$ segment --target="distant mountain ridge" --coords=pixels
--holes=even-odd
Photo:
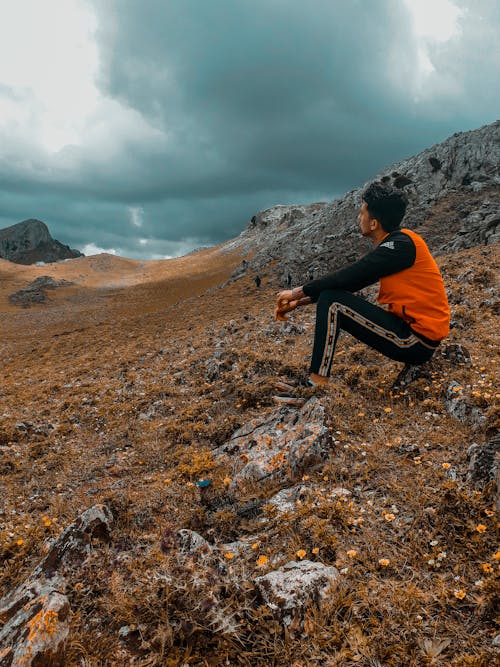
[[[500,241],[500,120],[472,131],[458,133],[412,157],[386,168],[369,180],[387,182],[405,191],[410,203],[402,225],[420,232],[434,253],[439,254]],[[360,237],[357,216],[366,184],[332,202],[298,206],[276,206],[256,214],[238,238],[227,244],[228,249],[237,249],[250,257],[237,268],[232,277],[237,278],[248,270],[274,274],[283,286],[289,272],[295,285],[306,280],[311,269],[324,273],[335,270],[347,263],[355,260],[371,248],[371,244]]]
[[[27,265],[39,262],[50,263],[65,259],[82,257],[83,253],[63,244],[52,237],[46,224],[38,219],[28,219],[0,230],[0,258],[19,264]]]

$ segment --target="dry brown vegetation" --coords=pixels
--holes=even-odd
[[[398,393],[389,389],[401,366],[342,336],[332,382],[324,397],[337,444],[328,461],[302,478],[316,497],[283,517],[264,507],[269,521],[251,556],[235,553],[227,562],[229,573],[222,583],[216,571],[180,568],[169,545],[177,528],[191,528],[218,545],[263,532],[258,517],[240,515],[230,505],[211,511],[200,503],[196,480],[210,476],[215,494],[223,498],[229,470],[217,464],[211,452],[252,416],[277,409],[272,402],[274,378],[302,373],[307,366],[313,331],[313,309],[294,313],[292,320],[305,326],[305,333],[286,333],[271,320],[276,286],[270,269],[259,291],[250,276],[222,287],[239,258],[209,250],[169,263],[123,265],[111,258],[100,272],[81,259],[51,267],[17,267],[1,262],[2,378],[0,389],[0,465],[2,500],[0,559],[2,594],[19,584],[42,555],[45,541],[56,535],[87,507],[98,502],[108,504],[116,520],[111,544],[97,544],[70,584],[69,598],[73,613],[67,665],[280,665],[367,666],[436,665],[490,667],[495,661],[494,605],[500,558],[492,485],[479,492],[465,481],[467,447],[473,442],[482,443],[498,429],[498,389],[494,384],[498,354],[498,316],[491,291],[498,273],[498,247],[487,247],[439,258],[451,297],[454,325],[449,341],[464,343],[472,354],[472,366],[456,366],[437,356],[430,373]],[[321,611],[311,608],[303,629],[283,627],[255,594],[251,579],[296,557],[300,549],[311,559],[340,568],[340,582]],[[43,273],[75,281],[76,285],[53,291],[47,304],[22,311],[8,304],[6,295]],[[453,380],[460,384],[469,403],[478,407],[487,418],[477,429],[454,420],[445,409],[443,393]],[[241,491],[240,502],[269,499],[280,487],[271,483]],[[219,376],[209,381],[206,364],[219,342],[224,352]],[[220,601],[220,612],[208,622],[209,588]],[[347,488],[353,495],[345,502],[331,495],[333,487]],[[132,632],[122,639],[117,631],[127,624]]]

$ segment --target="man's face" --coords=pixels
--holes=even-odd
[[[363,237],[369,236],[373,230],[371,224],[373,219],[368,210],[366,202],[363,201],[358,217],[358,219],[360,226],[360,230]]]

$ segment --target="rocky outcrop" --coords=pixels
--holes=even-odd
[[[111,513],[105,506],[95,505],[84,512],[74,523],[67,527],[50,548],[45,557],[22,584],[0,601],[0,621],[3,625],[0,631],[0,667],[52,665],[56,667],[65,665],[65,645],[68,636],[71,612],[66,592],[68,574],[81,563],[88,553],[93,538],[108,538],[113,520]]]
[[[294,408],[282,407],[274,413],[253,419],[233,434],[229,441],[216,450],[217,458],[221,461],[241,461],[240,470],[236,471],[231,484],[235,487],[245,483],[254,483],[274,478],[293,479],[305,469],[318,463],[325,458],[334,441],[326,424],[326,409],[318,398],[312,398],[299,410]]]
[[[370,180],[379,180],[403,189],[408,196],[409,205],[403,226],[420,231],[435,254],[458,250],[480,244],[492,244],[500,241],[500,120],[474,131],[457,133],[443,142],[427,149],[417,155],[385,169]],[[255,214],[244,232],[234,241],[228,245],[252,254],[234,273],[235,279],[247,270],[268,271],[273,262],[279,283],[286,286],[289,273],[294,286],[326,270],[333,271],[363,255],[371,246],[360,237],[356,220],[365,184],[335,201],[325,204],[319,203],[306,206],[277,206]]]
[[[59,287],[72,285],[72,283],[63,279],[59,280],[56,280],[50,276],[41,276],[30,283],[29,283],[27,287],[17,291],[9,296],[9,301],[15,305],[19,305],[25,308],[29,307],[33,304],[42,303],[46,302],[46,289],[55,289]]]
[[[84,256],[81,252],[59,242],[52,237],[46,224],[36,219],[29,219],[0,230],[0,257],[15,263],[28,265],[38,262],[50,263],[65,259],[74,258]]]

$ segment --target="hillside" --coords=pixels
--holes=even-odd
[[[109,293],[104,304],[97,290],[74,312],[54,303],[4,318],[1,459],[4,488],[2,518],[2,589],[5,593],[22,580],[43,554],[44,544],[90,505],[103,502],[114,514],[114,526],[108,547],[96,542],[88,558],[65,573],[72,615],[66,664],[145,664],[346,665],[378,660],[383,665],[426,665],[442,640],[446,646],[432,664],[491,666],[494,654],[493,597],[496,572],[492,484],[482,491],[466,480],[468,447],[473,443],[485,443],[497,427],[495,382],[498,342],[492,280],[498,273],[498,253],[487,247],[440,258],[453,301],[454,328],[448,342],[465,344],[472,354],[471,366],[456,366],[439,357],[430,374],[401,393],[389,390],[400,366],[343,339],[334,382],[322,399],[336,440],[326,460],[289,478],[239,487],[236,501],[224,500],[225,479],[234,477],[238,463],[218,465],[213,451],[252,417],[275,413],[273,380],[305,369],[312,332],[313,312],[304,310],[286,327],[271,322],[274,286],[265,284],[258,292],[250,278],[183,299],[167,306],[168,281]],[[320,612],[310,610],[306,630],[284,632],[271,611],[256,598],[251,580],[296,558],[302,548],[312,560],[340,570],[340,581]],[[228,570],[209,581],[193,561],[180,568],[175,549],[165,548],[165,541],[179,529],[193,529],[220,548]],[[463,423],[450,415],[445,405],[446,390],[453,382],[462,387],[463,400],[479,410],[485,421]],[[307,488],[303,500],[280,515],[272,505],[253,515],[242,510],[250,501],[259,505],[298,483]],[[208,476],[220,501],[211,508],[201,505],[197,481]],[[214,620],[200,600],[219,598],[220,618]],[[347,502],[335,499],[337,488],[346,489]]]
[[[441,237],[452,210],[468,205],[473,216],[475,191],[469,182],[441,197],[419,228],[443,247],[438,259],[449,295],[453,324],[449,337],[420,375],[404,386],[393,386],[402,367],[343,335],[340,340],[331,385],[324,391],[304,390],[295,407],[276,404],[277,386],[307,369],[314,325],[314,308],[297,310],[284,325],[272,319],[282,256],[261,255],[254,225],[234,242],[175,260],[145,263],[109,256],[81,258],[48,267],[20,266],[0,260],[1,375],[0,394],[0,470],[2,477],[0,520],[0,618],[0,666],[38,664],[74,666],[244,665],[248,667],[448,666],[491,667],[498,658],[500,632],[495,619],[500,558],[498,549],[499,401],[498,375],[499,253],[495,238],[455,249],[460,229]],[[73,283],[52,290],[44,303],[23,310],[7,301],[10,294],[44,275]],[[496,186],[492,181],[481,190],[491,203]],[[266,276],[259,290],[254,284],[255,269]],[[22,647],[25,662],[13,660]],[[357,238],[350,252],[360,252]]]

